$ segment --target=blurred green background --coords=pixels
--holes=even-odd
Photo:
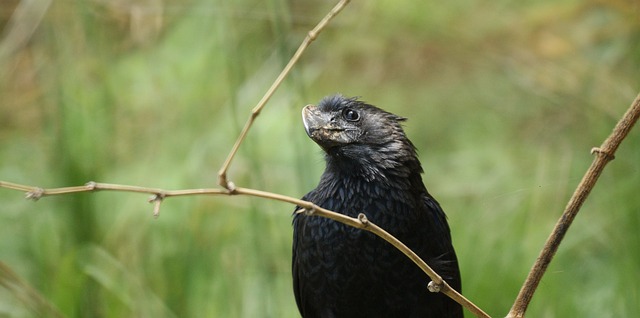
[[[320,151],[305,135],[300,120],[300,107],[336,92],[356,96],[409,119],[405,129],[419,149],[425,171],[424,182],[447,211],[462,269],[465,295],[494,317],[505,316],[535,258],[591,159],[590,148],[600,144],[640,90],[640,4],[639,0],[431,1],[353,1],[313,44],[261,114],[228,174],[235,184],[300,197],[315,186],[324,167]],[[216,174],[250,112],[307,33],[335,3],[331,1],[113,0],[2,0],[0,4],[0,180],[47,187],[81,185],[90,180],[172,189],[218,186]],[[153,219],[145,195],[105,192],[48,197],[35,203],[24,200],[20,192],[0,188],[0,317],[297,317],[290,276],[291,205],[246,197],[195,196],[165,200],[159,220]],[[633,317],[640,312],[640,127],[635,127],[606,170],[560,248],[531,304],[528,317]]]

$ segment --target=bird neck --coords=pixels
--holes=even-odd
[[[398,181],[414,183],[416,180],[422,184],[420,175],[423,171],[414,148],[411,144],[400,147],[392,147],[385,145],[377,147],[371,146],[363,147],[361,144],[353,147],[341,147],[327,152],[326,159],[327,164],[325,173],[342,177],[347,177],[355,179],[361,179],[366,182],[381,181],[386,183]]]

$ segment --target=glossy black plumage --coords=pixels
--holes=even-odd
[[[459,271],[446,217],[438,203],[427,191],[421,179],[422,169],[413,144],[407,139],[401,124],[405,119],[358,100],[337,95],[323,99],[317,106],[307,106],[303,111],[303,120],[307,133],[325,152],[326,168],[317,187],[302,198],[325,208],[351,216],[361,213],[408,245],[454,288],[460,291],[461,285]],[[296,301],[302,317],[463,317],[461,307],[444,295],[429,292],[426,284],[431,280],[413,263],[388,243],[374,235],[325,218],[296,214],[293,221],[294,232],[292,269]]]

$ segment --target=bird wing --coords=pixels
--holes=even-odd
[[[304,280],[301,279],[299,251],[303,233],[300,233],[304,227],[307,219],[302,215],[295,213],[302,207],[296,206],[293,218],[293,232],[292,255],[292,273],[294,294],[297,306],[302,316],[305,316],[305,302],[303,298],[304,285]],[[313,191],[301,198],[301,200],[308,201],[313,195]]]
[[[292,273],[294,294],[297,305],[302,315],[303,310],[301,298],[300,293],[301,290],[300,285],[298,263],[299,265],[297,252],[298,248],[298,222],[305,222],[299,218],[295,211],[299,210],[301,208],[297,205],[294,211],[293,222],[293,232],[292,255]],[[301,199],[305,200],[305,196]]]
[[[450,229],[448,224],[446,215],[438,202],[427,193],[424,198],[424,202],[425,206],[429,212],[433,225],[432,230],[439,233],[434,236],[429,235],[429,239],[437,238],[438,249],[445,252],[431,259],[431,265],[447,282],[451,287],[460,292],[461,290],[461,281],[456,253],[453,247],[451,238]]]

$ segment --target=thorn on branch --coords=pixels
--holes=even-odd
[[[26,199],[30,200],[37,201],[42,197],[44,196],[45,190],[42,188],[38,187],[33,190],[26,193],[25,198]]]
[[[615,159],[615,155],[598,147],[593,147],[591,150],[591,154],[600,154],[604,156],[608,161],[614,160]]]
[[[438,284],[434,283],[436,282],[430,281],[427,286],[428,290],[433,293],[437,293],[441,291],[441,284]]]
[[[161,204],[166,195],[163,193],[158,193],[153,195],[149,198],[148,202],[154,204],[153,212],[153,216],[156,220],[159,217],[160,207]]]

